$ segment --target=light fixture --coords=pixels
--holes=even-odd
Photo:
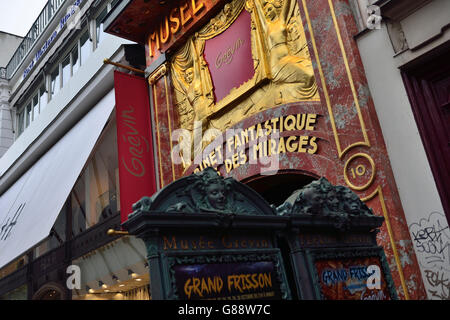
[[[148,268],[149,266],[148,262],[145,262],[144,266],[146,267],[144,268]]]
[[[86,290],[87,292],[92,294],[93,292],[94,294],[94,290],[90,288],[90,287],[86,285]]]
[[[120,282],[119,278],[114,274],[112,275],[112,279],[116,281],[116,282]]]
[[[105,289],[107,288],[107,285],[101,281],[98,282],[99,287],[101,287]]]
[[[129,269],[128,270],[128,275],[132,276],[131,277],[131,278],[135,278],[139,275],[135,273],[134,274],[133,270]]]

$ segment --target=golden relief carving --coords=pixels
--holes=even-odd
[[[176,106],[180,116],[180,127],[193,132],[195,122],[201,122],[202,131],[213,128],[223,131],[245,118],[271,107],[289,102],[319,100],[318,92],[298,6],[297,0],[235,0],[225,5],[221,12],[199,31],[189,38],[184,46],[173,56],[170,67],[172,80],[174,85]],[[251,48],[255,74],[252,79],[231,91],[222,101],[214,101],[213,86],[207,63],[204,58],[205,42],[226,30],[238,17],[243,10],[247,10],[251,17]]]

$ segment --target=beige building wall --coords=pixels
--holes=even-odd
[[[411,1],[402,8],[388,7],[383,8],[383,4],[390,1],[372,1],[368,4],[380,4],[381,23],[375,28],[363,30],[356,38],[370,89],[382,130],[410,232],[429,299],[445,300],[450,298],[450,281],[442,282],[435,280],[442,279],[450,279],[450,229],[420,135],[402,78],[400,69],[407,64],[427,55],[431,50],[448,45],[450,41],[450,0]],[[361,3],[368,0],[357,0],[361,11],[366,11]],[[406,1],[396,1],[400,5]]]

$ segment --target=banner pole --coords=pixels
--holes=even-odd
[[[125,65],[115,62],[112,61],[106,58],[105,57],[104,62],[103,60],[104,64],[109,64],[122,68],[138,73],[143,74],[145,74],[145,71],[138,69]]]

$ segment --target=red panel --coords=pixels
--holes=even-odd
[[[215,101],[218,102],[228,94],[232,88],[237,88],[244,83],[252,78],[254,74],[254,69],[251,50],[251,18],[249,13],[244,9],[234,23],[224,32],[212,39],[206,41],[204,53],[206,62],[208,63],[211,76],[214,87]]]

